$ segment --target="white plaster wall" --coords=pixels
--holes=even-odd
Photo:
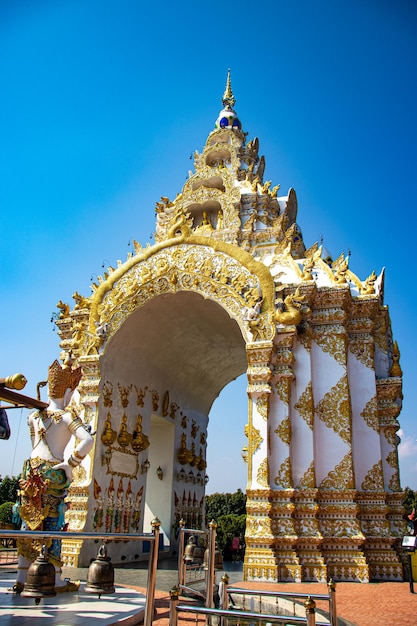
[[[380,438],[379,433],[369,426],[361,414],[370,400],[376,396],[376,387],[374,370],[365,366],[362,362],[359,361],[353,353],[348,351],[348,374],[352,412],[352,450],[354,466],[356,489],[361,490],[361,486],[364,479],[367,474],[372,467],[381,460]]]
[[[313,431],[295,408],[300,397],[307,387],[311,380],[311,367],[310,354],[298,340],[294,346],[294,359],[293,370],[295,378],[292,386],[291,403],[291,424],[292,428],[291,451],[291,457],[294,487],[297,487],[301,479],[314,459],[314,448]]]
[[[349,446],[344,442],[341,439],[332,428],[328,428],[321,419],[316,416],[314,426],[314,454],[315,462],[317,487],[323,480],[342,460],[349,450]],[[311,349],[311,364],[313,388],[313,394],[315,406],[322,400],[326,393],[331,390],[345,373],[344,368],[329,354],[323,350],[312,340]]]
[[[146,497],[146,503],[144,515],[144,532],[150,532],[152,520],[156,517],[161,521],[161,531],[164,537],[164,545],[169,547],[170,541],[172,518],[172,494],[174,475],[174,453],[175,427],[173,423],[152,413],[150,421],[150,438],[151,444],[149,448],[148,459],[151,464],[147,474]],[[157,477],[157,467],[161,467],[163,474],[162,481]]]

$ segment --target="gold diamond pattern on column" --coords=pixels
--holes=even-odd
[[[278,435],[283,442],[289,446],[291,442],[291,424],[289,416],[283,420],[275,430],[274,432]]]
[[[274,479],[274,483],[279,487],[285,489],[290,489],[292,486],[291,463],[290,457],[287,457],[280,466],[278,474]]]
[[[377,400],[376,395],[370,399],[367,403],[363,410],[360,414],[363,418],[367,425],[375,431],[379,433],[379,422],[378,413]]]
[[[313,396],[312,385],[311,380],[308,385],[299,398],[294,407],[312,431],[313,430],[314,424],[314,401]]]
[[[328,475],[320,484],[320,488],[325,489],[337,489],[341,490],[346,489],[354,489],[353,470],[351,454],[349,451],[342,460]]]
[[[316,406],[316,415],[325,423],[327,427],[333,429],[345,443],[351,443],[351,411],[349,397],[349,388],[347,376],[345,374],[338,382],[324,397]]]
[[[364,491],[376,491],[383,490],[383,486],[382,461],[378,461],[368,472],[364,480],[361,485],[361,489]]]

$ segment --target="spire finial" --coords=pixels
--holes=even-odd
[[[230,68],[228,69],[226,87],[223,97],[222,102],[223,106],[228,108],[233,109],[235,102],[236,102],[232,92],[231,81]]]

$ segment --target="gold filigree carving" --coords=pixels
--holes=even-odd
[[[144,399],[145,401],[145,396],[148,389],[148,387],[144,387],[143,389],[140,387],[136,387],[136,385],[135,384],[136,394],[136,403],[139,407],[143,407],[145,404]]]
[[[103,398],[103,405],[108,408],[112,407],[113,402],[112,401],[113,385],[110,381],[106,381],[103,386],[102,392]]]
[[[73,485],[76,486],[80,485],[85,482],[87,478],[87,474],[85,468],[81,465],[77,466],[79,467],[74,468],[73,473]]]
[[[274,479],[274,483],[279,487],[287,489],[292,487],[291,464],[290,457],[287,457],[280,467],[277,475]]]
[[[305,389],[300,396],[294,407],[298,412],[299,414],[309,427],[312,431],[314,424],[314,404],[313,395],[312,382],[310,381]]]
[[[383,433],[387,441],[390,445],[394,447],[397,443],[397,439],[396,428],[383,428]]]
[[[369,470],[363,481],[360,488],[364,491],[382,491],[384,487],[382,465],[382,461],[380,460]]]
[[[330,471],[328,475],[321,483],[319,487],[323,489],[354,489],[353,469],[351,455],[349,451],[339,464],[335,466],[334,470]]]
[[[269,397],[269,396],[265,394],[256,399],[256,407],[258,412],[264,420],[266,420],[268,415]]]
[[[323,351],[329,354],[342,366],[346,366],[346,335],[340,332],[341,327],[336,325],[325,326],[324,332],[319,332],[319,328],[315,327],[314,339]]]
[[[268,487],[269,485],[269,467],[268,460],[266,457],[261,463],[259,466],[257,473],[257,481],[261,486]]]
[[[397,491],[401,490],[399,475],[399,471],[395,471],[392,475],[392,476],[389,482],[389,489],[392,491]]]
[[[373,342],[364,340],[364,338],[355,338],[355,340],[351,339],[349,343],[349,349],[352,354],[365,366],[370,369],[374,369],[374,349]]]
[[[378,413],[377,398],[375,394],[368,402],[363,410],[360,414],[363,418],[368,426],[374,430],[375,432],[379,433],[379,422]]]
[[[316,415],[325,423],[328,428],[332,428],[345,443],[350,443],[351,439],[351,411],[349,395],[349,389],[347,376],[345,374],[338,382],[323,398],[316,406]]]
[[[272,340],[275,330],[272,322],[273,284],[268,268],[263,264],[253,259],[252,255],[240,248],[225,242],[212,240],[212,238],[192,235],[185,244],[184,239],[171,240],[145,249],[122,265],[96,289],[92,300],[89,332],[94,333],[97,324],[106,324],[106,342],[111,338],[131,312],[144,305],[149,299],[164,293],[174,293],[180,290],[192,290],[221,302],[225,305],[230,314],[244,326],[243,313],[258,293],[262,298],[262,339]],[[217,279],[218,269],[227,267],[228,273],[227,282],[221,282]],[[186,262],[192,253],[196,264],[186,267]],[[222,270],[221,275],[225,281],[225,274]]]
[[[121,404],[123,408],[127,407],[129,403],[129,395],[132,388],[132,385],[127,386],[123,386],[118,383],[118,386]]]
[[[253,455],[260,446],[263,441],[263,439],[260,434],[260,431],[252,425],[249,429],[249,425],[247,424],[244,429],[244,434],[248,437],[249,445],[249,449]]]
[[[288,415],[286,418],[282,420],[278,427],[274,431],[286,445],[290,446],[291,440],[292,432],[290,419]]]
[[[281,401],[285,403],[285,404],[289,404],[290,399],[291,383],[291,378],[287,377],[281,377],[275,382],[274,386],[276,390]]]
[[[388,464],[391,468],[398,469],[398,457],[397,452],[398,451],[394,450],[390,452],[386,458],[386,460]]]
[[[315,488],[316,484],[315,473],[315,464],[313,459],[308,468],[301,478],[299,483],[297,487],[303,489]]]

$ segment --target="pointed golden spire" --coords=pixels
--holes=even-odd
[[[236,102],[232,91],[231,83],[230,68],[228,70],[226,86],[222,101],[223,106],[228,108],[233,109],[235,102]]]

